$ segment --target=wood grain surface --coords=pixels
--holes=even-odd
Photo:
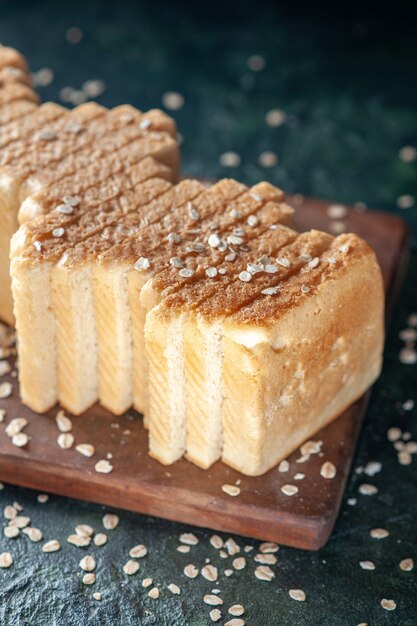
[[[327,542],[336,521],[369,394],[365,395],[336,420],[313,437],[323,441],[322,456],[314,455],[305,463],[296,463],[301,454],[297,450],[289,457],[290,469],[286,474],[274,469],[260,477],[246,477],[219,462],[206,472],[184,460],[166,468],[147,455],[147,434],[140,415],[132,411],[121,417],[115,417],[97,405],[81,416],[73,418],[73,433],[77,443],[92,443],[95,448],[95,455],[88,459],[72,449],[63,451],[56,443],[58,432],[55,422],[56,408],[45,415],[36,415],[19,402],[17,378],[7,377],[14,385],[12,397],[0,401],[0,408],[6,409],[6,418],[0,426],[0,480],[5,482],[187,523],[306,549],[318,549]],[[348,208],[348,213],[342,220],[347,231],[355,232],[366,239],[375,249],[382,269],[387,297],[387,318],[393,308],[408,258],[408,231],[402,220],[390,214]],[[328,217],[329,202],[293,197],[293,204],[297,210],[297,227],[301,230],[315,228],[332,231],[336,222]],[[13,417],[27,417],[29,424],[25,430],[31,438],[26,448],[16,448],[3,431]],[[300,493],[289,498],[281,492],[281,485],[294,482],[293,477],[298,472],[305,474],[305,478],[296,482]],[[324,459],[332,461],[337,467],[337,476],[330,481],[320,477],[320,469]],[[94,468],[96,462],[110,455],[114,470],[108,474],[98,474]],[[234,484],[238,481],[241,491],[239,497],[231,497],[222,491],[222,484]]]

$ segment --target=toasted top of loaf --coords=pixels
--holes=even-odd
[[[24,84],[20,82],[6,82],[1,86],[0,93],[0,106],[10,105],[13,102],[19,100],[26,100],[35,103],[39,103],[39,98],[38,96],[29,85]]]
[[[28,73],[29,71],[28,65],[26,60],[22,54],[13,48],[4,46],[0,46],[0,68],[7,67],[11,67],[18,68]]]
[[[44,126],[52,122],[63,115],[66,111],[62,106],[52,103],[46,103],[38,107],[35,107],[20,119],[11,120],[8,124],[4,124],[0,129],[0,149],[13,142],[25,141],[26,138]],[[3,153],[1,157],[1,162],[7,158]]]
[[[367,244],[355,235],[341,235],[338,239],[317,230],[300,234],[290,228],[293,210],[284,203],[284,193],[266,182],[250,188],[235,181],[226,179],[208,188],[196,181],[186,180],[175,186],[161,179],[140,180],[140,166],[143,174],[147,169],[139,164],[135,170],[137,183],[133,184],[127,171],[119,181],[124,183],[118,187],[116,181],[106,180],[95,191],[81,191],[70,213],[54,210],[26,225],[14,244],[14,254],[27,261],[59,263],[69,268],[91,261],[105,265],[124,264],[144,272],[162,303],[160,315],[169,315],[189,311],[210,318],[221,316],[234,324],[266,325],[313,294],[323,281],[335,279],[352,264],[373,253]],[[110,194],[114,184],[114,197],[100,203],[100,194]]]
[[[57,180],[77,170],[81,170],[112,152],[137,140],[136,153],[145,156],[176,145],[173,135],[175,129],[172,120],[162,112],[156,110],[143,113],[126,104],[109,111],[94,103],[88,103],[61,115],[46,124],[41,121],[36,125],[37,113],[33,114],[33,131],[24,137],[20,137],[8,144],[1,154],[0,159],[3,174],[31,182],[35,180],[37,185],[44,185]]]
[[[12,103],[0,108],[0,134],[1,132],[1,127],[5,125],[14,120],[21,118],[26,115],[33,111],[37,110],[38,106],[35,102],[24,100],[17,100]]]
[[[232,180],[223,180],[209,188],[194,180],[187,180],[174,187],[161,180],[140,182],[130,190],[125,189],[112,199],[93,206],[85,193],[77,199],[69,214],[58,209],[28,224],[20,238],[19,254],[21,258],[56,262],[65,252],[65,263],[68,267],[99,256],[101,263],[119,262],[134,266],[138,258],[150,254],[155,261],[150,265],[157,281],[165,271],[171,288],[177,279],[179,289],[184,283],[184,277],[178,274],[178,265],[172,266],[173,259],[191,257],[199,263],[223,261],[228,245],[225,238],[219,250],[213,243],[211,235],[218,233],[226,237],[238,237],[236,231],[256,211],[256,223],[252,226],[248,241],[276,224],[286,223],[292,216],[292,209],[279,201],[284,197],[281,191],[266,183],[261,183],[250,190],[245,186]],[[98,198],[106,187],[104,182],[97,192]]]
[[[32,80],[31,75],[27,72],[19,68],[11,66],[0,66],[0,88],[1,88],[8,84],[13,83],[23,84],[28,86],[32,86]]]

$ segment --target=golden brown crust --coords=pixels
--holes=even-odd
[[[39,97],[33,90],[30,86],[17,82],[8,82],[1,87],[0,92],[0,107],[6,106],[15,101],[20,100],[26,100],[35,103],[39,103]]]
[[[28,73],[29,69],[28,64],[24,56],[14,48],[4,46],[0,46],[0,68],[9,67],[13,67],[18,68]]]
[[[74,209],[74,214],[83,211],[88,210],[120,194],[127,189],[131,189],[136,185],[150,178],[162,178],[169,180],[171,172],[168,168],[152,157],[146,157],[139,161],[140,155],[135,150],[123,149],[106,156],[83,170],[82,176],[68,175],[58,181],[52,183],[39,192],[30,196],[30,201],[38,206],[41,213],[45,214],[56,209],[65,202],[65,197],[76,198],[80,201]]]
[[[21,119],[14,120],[7,124],[0,127],[0,148],[3,148],[12,142],[25,141],[28,136],[48,124],[61,117],[65,110],[63,107],[53,103],[47,103],[35,108]],[[2,153],[1,159],[5,158]]]
[[[67,152],[69,147],[85,141],[85,132],[82,132],[83,126],[104,115],[106,109],[94,103],[88,103],[62,115],[46,126],[41,124],[35,127],[28,137],[23,137],[9,145],[2,152],[0,158],[0,165],[10,167],[10,175],[28,175],[55,159],[62,158]]]
[[[140,128],[140,121],[144,115],[127,105],[107,112],[96,104],[89,103],[66,114],[52,124],[34,134],[26,141],[15,142],[9,145],[0,159],[5,166],[4,171],[14,177],[25,179],[34,176],[45,185],[78,170],[82,170],[103,157],[136,141],[135,152],[139,159],[151,154],[157,156],[167,151],[173,152],[177,148],[176,142],[168,132],[144,129]]]
[[[89,211],[87,206],[78,205],[74,207],[74,212],[70,215],[53,212],[35,219],[24,226],[25,242],[24,248],[19,255],[23,259],[52,262],[57,260],[65,253],[70,254],[70,248],[85,239],[91,238],[113,224],[122,226],[124,215],[130,211],[139,211],[141,206],[149,203],[173,187],[170,183],[161,179],[151,179],[139,185],[135,189],[129,190],[101,204],[97,210]],[[58,231],[58,236],[56,230],[61,228],[64,232]]]
[[[0,108],[0,127],[26,115],[31,113],[39,108],[36,103],[25,100],[17,100],[4,107]]]
[[[0,67],[0,88],[2,88],[6,85],[15,83],[22,84],[27,86],[32,87],[32,80],[30,74],[19,68],[11,66],[6,66],[4,67]]]
[[[302,304],[303,298],[314,296],[317,290],[323,282],[330,280],[337,280],[352,268],[353,264],[360,266],[366,256],[375,256],[373,251],[365,241],[353,234],[344,234],[330,241],[330,246],[319,255],[319,264],[311,268],[309,263],[305,263],[301,270],[291,275],[289,279],[282,282],[281,288],[276,295],[264,297],[258,291],[257,298],[238,310],[231,316],[230,321],[237,324],[254,324],[261,325],[275,322],[277,318],[282,316],[290,309]]]

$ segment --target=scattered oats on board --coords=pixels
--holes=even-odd
[[[239,553],[240,551],[240,547],[233,538],[228,538],[224,544],[229,556],[233,556]]]
[[[49,499],[49,495],[47,494],[38,494],[37,499],[38,502],[42,504],[46,503]]]
[[[216,567],[214,565],[208,564],[203,567],[201,571],[201,575],[207,580],[211,582],[214,582],[218,580],[218,571]]]
[[[95,465],[95,471],[99,473],[107,474],[113,471],[113,467],[109,461],[107,460],[99,460]]]
[[[407,572],[412,571],[414,567],[414,563],[412,558],[405,558],[407,559],[403,559],[400,563],[399,566],[401,570]]]
[[[184,106],[185,100],[183,95],[177,92],[171,91],[167,91],[169,92],[164,93],[162,97],[162,104],[168,109],[173,111],[180,110]]]
[[[348,213],[348,209],[344,206],[339,204],[331,204],[327,209],[327,214],[330,219],[342,219],[346,217]]]
[[[391,599],[382,599],[380,605],[381,603],[381,607],[389,611],[395,610],[397,605],[395,601]]]
[[[45,553],[49,553],[59,551],[61,548],[61,544],[56,540],[50,540],[42,546],[42,551]]]
[[[241,570],[245,568],[246,564],[246,559],[243,557],[238,557],[234,559],[232,563],[234,569],[237,570]]]
[[[8,552],[4,552],[0,554],[0,568],[5,569],[9,568],[12,566],[13,562],[13,556]]]
[[[78,547],[85,547],[90,545],[91,541],[91,537],[83,537],[76,534],[72,534],[67,537],[67,542]]]
[[[370,496],[374,495],[378,493],[378,488],[374,485],[366,483],[362,483],[358,488],[359,492],[361,495]]]
[[[241,159],[240,155],[235,152],[231,151],[222,154],[219,158],[220,165],[224,167],[237,167],[241,164]]]
[[[123,570],[128,576],[136,574],[140,567],[139,563],[137,561],[133,560],[128,560],[123,567]]]
[[[410,453],[408,451],[404,450],[405,451],[401,451],[398,455],[398,460],[400,465],[406,466],[411,464],[412,462],[412,457]]]
[[[297,601],[304,602],[306,599],[306,595],[304,591],[300,589],[290,589],[289,591],[289,595],[292,599]]]
[[[275,574],[269,566],[261,565],[255,568],[255,575],[259,580],[266,581],[271,581],[274,577],[275,579]]]
[[[98,547],[105,545],[107,542],[107,535],[106,535],[103,533],[99,533],[94,536],[94,544]]]
[[[66,450],[70,449],[73,445],[75,440],[73,435],[69,432],[64,432],[59,435],[57,439],[57,443],[60,448]]]
[[[269,553],[276,553],[279,549],[279,545],[273,542],[263,542],[259,547],[259,551],[264,554]],[[252,549],[254,547],[250,546],[248,546]]]
[[[393,442],[394,442],[400,439],[402,435],[402,432],[400,428],[396,427],[392,427],[388,429],[387,433],[387,437],[388,441]]]
[[[105,83],[101,80],[94,79],[92,80],[88,80],[83,83],[82,88],[83,93],[89,98],[95,98],[103,94],[106,88]]]
[[[71,419],[64,414],[64,411],[60,410],[57,414],[55,420],[59,431],[63,433],[71,432],[72,428],[72,423]]]
[[[321,466],[320,473],[321,476],[326,479],[332,479],[336,476],[337,472],[336,466],[332,463],[332,462],[328,461]]]
[[[245,610],[243,606],[239,604],[238,604],[231,606],[228,610],[229,614],[233,616],[238,617],[244,614]]]
[[[9,521],[9,526],[14,527],[18,527],[16,528],[22,529],[28,526],[29,526],[31,521],[29,517],[25,516],[18,516]]]
[[[192,579],[197,577],[199,573],[199,571],[196,567],[196,566],[192,564],[189,564],[185,566],[184,570],[183,570],[185,575],[189,578]]]
[[[284,124],[286,120],[286,115],[284,111],[276,108],[268,111],[265,117],[265,121],[268,126],[273,127],[278,127]]]
[[[232,569],[226,569],[224,572],[225,576],[230,577],[234,573]]]
[[[399,157],[401,161],[408,163],[415,161],[417,158],[417,151],[415,147],[414,146],[406,145],[401,148],[399,152]]]
[[[264,69],[266,63],[264,57],[258,54],[254,54],[249,57],[247,61],[248,68],[255,72],[256,72],[260,71]]]
[[[303,480],[305,478],[305,474],[303,473],[296,473],[294,476],[294,480]]]
[[[10,505],[6,505],[3,512],[5,518],[9,520],[14,519],[17,515],[18,514],[17,510],[14,506]]]
[[[13,436],[18,434],[19,433],[27,426],[28,422],[26,418],[15,418],[10,421],[5,430],[6,434],[10,437],[14,437]]]
[[[261,564],[268,565],[272,565],[276,564],[277,560],[277,556],[276,558],[273,554],[263,554],[259,553],[254,557],[254,561]]]
[[[148,597],[149,597],[152,599],[158,599],[160,594],[159,590],[157,587],[153,587],[148,593]]]
[[[13,391],[13,387],[11,383],[6,381],[0,384],[0,399],[5,399],[9,397],[11,395]]]
[[[382,464],[379,462],[369,461],[364,468],[364,473],[369,476],[372,477],[378,473],[382,470]]]
[[[228,495],[234,497],[238,496],[241,492],[241,489],[235,485],[223,484],[222,487],[222,491]]]
[[[299,488],[297,486],[289,484],[286,484],[281,487],[281,492],[287,496],[293,496],[297,494],[299,490]]]
[[[209,540],[211,545],[216,549],[220,549],[223,547],[224,543],[221,537],[217,535],[212,535]]]
[[[397,198],[397,206],[402,209],[409,209],[414,206],[415,202],[415,201],[414,197],[410,194],[403,194]]]
[[[12,437],[12,444],[17,447],[25,447],[29,442],[29,436],[25,433],[22,432],[17,434]]]
[[[216,622],[220,620],[221,618],[221,611],[218,609],[212,609],[209,614],[212,621],[212,622]]]
[[[102,519],[102,521],[103,525],[106,530],[114,530],[119,524],[120,519],[118,515],[114,514],[105,514]]]
[[[370,531],[370,536],[375,539],[381,539],[385,538],[389,536],[389,532],[385,529],[381,528],[375,528]]]
[[[25,527],[22,532],[27,535],[32,542],[36,543],[42,540],[43,539],[43,535],[41,530],[37,528],[33,527]]]
[[[169,591],[175,595],[179,595],[181,592],[181,590],[176,584],[172,583],[167,586],[167,587]]]
[[[75,450],[84,456],[88,457],[92,457],[94,455],[95,449],[93,445],[85,443],[80,444],[76,445]]]
[[[144,545],[140,544],[131,549],[129,552],[129,556],[133,558],[141,558],[145,557],[148,553],[147,549]]]
[[[142,585],[145,589],[153,584],[153,579],[151,578],[146,578],[142,580]]]
[[[6,413],[5,409],[0,409],[0,422],[1,424],[4,420],[6,415]]]
[[[11,369],[11,367],[8,361],[0,361],[0,377],[4,376],[9,373],[10,373]]]
[[[102,594],[98,592],[95,592],[91,595],[93,595],[93,599],[96,599],[94,600],[100,601],[102,598]]]
[[[9,539],[18,537],[20,535],[20,531],[19,528],[15,527],[6,526],[3,530],[4,536]]]
[[[96,581],[96,575],[93,573],[87,573],[83,576],[82,580],[83,584],[87,585],[91,585],[95,583]]]
[[[198,544],[199,542],[198,538],[192,533],[182,533],[179,538],[180,542],[187,545],[194,546]]]
[[[81,29],[78,27],[74,27],[67,28],[66,34],[66,38],[69,43],[73,44],[77,44],[81,41],[83,37],[83,33]]]
[[[367,561],[360,561],[359,566],[364,570],[375,570],[375,564],[371,561],[365,560]]]
[[[259,155],[258,160],[259,165],[263,167],[274,167],[278,162],[278,157],[276,153],[272,151],[264,151]]]
[[[75,528],[75,533],[81,537],[90,537],[94,534],[94,530],[90,525],[86,524],[78,524]]]
[[[219,606],[224,604],[222,603],[224,603],[222,599],[216,595],[212,594],[206,594],[203,599],[206,604],[213,606]]]
[[[245,626],[245,622],[243,619],[237,618],[232,618],[232,619],[227,621],[225,624],[225,626]]]
[[[399,359],[402,364],[412,365],[416,363],[417,363],[417,351],[413,348],[404,348],[400,351],[399,355]]]
[[[279,465],[278,467],[278,471],[282,473],[288,472],[290,468],[289,462],[286,460],[282,460]]]
[[[176,548],[178,552],[183,553],[189,553],[191,549],[189,545],[181,545]]]
[[[85,571],[88,572],[93,572],[96,567],[96,562],[93,556],[89,555],[87,555],[81,559],[79,563],[80,568]]]

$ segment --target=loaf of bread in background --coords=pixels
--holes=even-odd
[[[79,187],[99,185],[105,175],[110,172],[116,176],[128,166],[139,162],[148,156],[153,156],[170,171],[165,174],[173,183],[177,181],[179,173],[179,155],[175,124],[165,113],[155,110],[144,113],[126,104],[110,110],[94,103],[84,104],[71,111],[52,103],[46,103],[21,118],[0,127],[0,244],[0,287],[2,294],[0,305],[0,318],[11,324],[14,320],[9,275],[9,258],[10,240],[18,225],[54,208],[63,203],[66,196],[75,196]],[[31,201],[30,196],[48,189],[49,204]],[[60,184],[63,180],[66,185],[66,193]]]

